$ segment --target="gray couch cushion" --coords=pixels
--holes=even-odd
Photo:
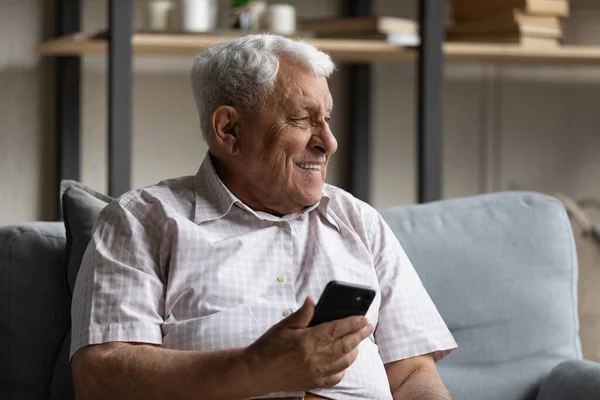
[[[517,400],[535,398],[540,383],[561,360],[581,358],[578,330],[576,289],[577,279],[576,255],[569,220],[560,202],[552,197],[531,193],[502,193],[436,203],[390,209],[381,212],[398,237],[435,303],[458,342],[459,348],[439,365],[441,375],[456,399]]]
[[[50,385],[50,393],[49,400],[69,400],[74,398],[74,392],[71,373],[71,366],[69,360],[69,354],[71,339],[71,330],[70,327],[63,341],[60,349],[55,361],[52,378]]]
[[[67,288],[63,257],[65,241],[63,224],[38,222],[0,228],[0,399],[48,399],[50,395],[49,390],[53,380],[55,361],[68,331],[70,323],[70,296]],[[71,385],[69,372],[59,381],[55,382],[54,386],[70,389]]]
[[[553,369],[550,375],[542,385],[537,400],[581,400],[600,399],[600,364],[585,360],[571,360],[562,363]]]
[[[70,180],[61,181],[61,195],[63,215],[65,224],[67,241],[66,248],[66,259],[68,282],[70,293],[72,293],[75,283],[76,278],[84,253],[91,238],[92,229],[100,212],[112,199],[112,198],[96,191],[78,182]]]

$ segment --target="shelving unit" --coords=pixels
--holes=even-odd
[[[130,188],[131,162],[132,56],[147,54],[167,56],[180,55],[193,56],[206,47],[228,38],[209,35],[161,35],[136,33],[132,32],[133,0],[108,0],[109,22],[107,35],[87,35],[80,33],[81,0],[56,0],[56,38],[40,44],[40,54],[56,58],[56,101],[58,180],[69,179],[78,180],[80,175],[80,107],[81,55],[108,54],[108,159],[109,195],[118,196]],[[442,49],[445,3],[437,0],[419,0],[419,22],[422,44],[418,50],[404,48],[378,41],[319,39],[305,39],[322,50],[331,54],[336,61],[350,64],[348,78],[349,87],[348,116],[350,157],[347,189],[357,197],[369,203],[370,197],[371,164],[370,160],[371,136],[370,98],[371,94],[371,62],[418,60],[419,81],[417,86],[418,132],[419,143],[418,156],[418,190],[420,203],[440,199],[442,184],[442,134],[441,130],[443,87],[440,77],[443,71]],[[372,0],[348,0],[347,16],[369,16],[373,14]]]
[[[444,19],[444,3],[437,0],[419,0],[419,20],[422,45],[418,48],[406,48],[375,40],[329,39],[300,38],[328,53],[339,63],[349,63],[349,144],[351,153],[347,188],[358,197],[366,201],[370,201],[370,120],[371,62],[418,62],[419,77],[417,95],[418,125],[418,190],[420,202],[436,200],[442,197],[442,174],[443,62],[573,65],[600,65],[600,47],[577,46],[530,48],[513,45],[449,42],[443,43]],[[109,28],[106,35],[80,34],[80,0],[57,0],[57,37],[42,43],[39,49],[41,55],[57,58],[57,104],[59,179],[79,179],[79,105],[80,57],[88,55],[108,55],[109,73],[108,95],[109,157],[109,193],[116,196],[129,189],[131,153],[131,57],[147,55],[194,57],[201,50],[232,37],[209,34],[176,34],[132,33],[133,0],[109,0]],[[354,0],[349,2],[348,16],[372,16],[372,5],[370,0]]]
[[[356,196],[366,201],[370,201],[370,121],[371,63],[376,62],[418,62],[419,81],[417,85],[418,135],[418,193],[420,202],[436,200],[442,197],[442,176],[443,66],[445,62],[571,65],[600,65],[600,46],[572,46],[540,48],[530,48],[514,45],[450,42],[444,43],[444,3],[437,0],[419,0],[419,21],[422,44],[419,48],[406,48],[375,40],[329,39],[300,38],[328,53],[339,63],[349,63],[349,144],[351,153],[347,188]],[[90,55],[108,55],[109,193],[117,196],[129,188],[131,153],[131,56],[153,55],[194,57],[201,50],[232,37],[207,34],[161,34],[132,32],[133,0],[109,0],[109,29],[105,35],[80,34],[80,0],[56,0],[57,37],[42,43],[39,49],[41,55],[57,58],[57,114],[59,179],[79,179],[79,144],[80,124],[79,107],[80,57]],[[372,2],[368,0],[350,0],[348,11],[349,16],[372,16]]]

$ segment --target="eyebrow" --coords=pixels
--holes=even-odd
[[[313,104],[309,103],[304,103],[301,108],[307,110],[309,110],[313,108]],[[332,101],[331,105],[325,110],[329,113],[331,113],[333,110],[334,105]]]

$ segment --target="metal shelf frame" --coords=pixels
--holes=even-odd
[[[418,50],[417,118],[417,190],[419,202],[428,202],[442,199],[443,151],[443,130],[444,3],[437,0],[419,0],[419,19],[422,44]],[[108,160],[109,194],[117,197],[131,188],[132,112],[132,49],[131,40],[134,8],[132,0],[108,0],[109,25],[108,30],[108,97]],[[367,202],[371,201],[372,146],[371,117],[372,63],[356,63],[349,66],[349,106],[348,121],[350,140],[350,156],[346,188],[357,197]],[[80,106],[81,68],[80,56],[56,56],[56,111],[58,182],[64,179],[80,180],[80,139],[81,125]],[[56,0],[56,37],[79,32],[81,17],[81,0]],[[354,16],[372,15],[373,9],[371,0],[350,0],[347,15]]]

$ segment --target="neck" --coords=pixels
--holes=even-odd
[[[213,153],[209,152],[212,164],[219,178],[232,194],[250,208],[255,211],[265,212],[278,217],[302,211],[304,207],[299,206],[291,208],[270,206],[261,201],[260,200],[253,191],[243,189],[250,186],[245,182],[240,180],[239,178],[228,165],[228,164]]]

